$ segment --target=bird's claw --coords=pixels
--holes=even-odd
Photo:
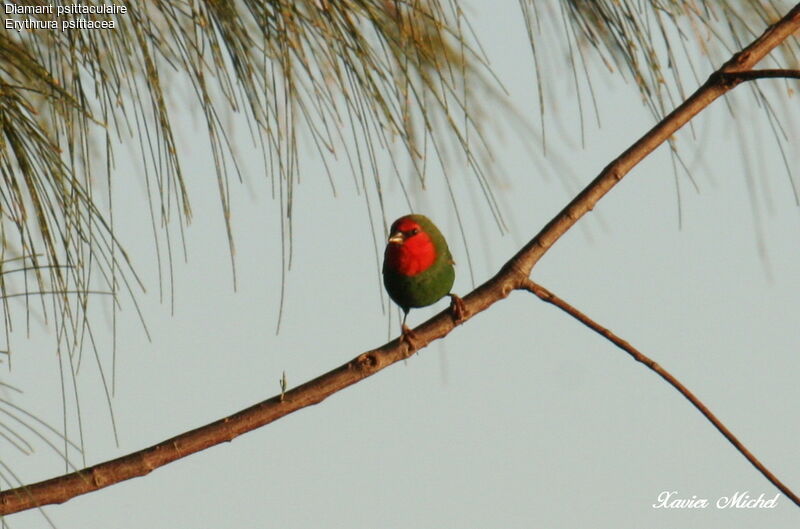
[[[451,299],[450,310],[455,324],[458,325],[464,321],[468,315],[467,312],[466,306],[462,298],[455,294],[450,293],[449,295]]]

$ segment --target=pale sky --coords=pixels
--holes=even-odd
[[[717,499],[739,493],[772,498],[778,492],[674,389],[605,340],[529,294],[516,293],[462,325],[442,341],[311,408],[139,478],[45,509],[57,527],[165,528],[169,527],[516,528],[792,528],[800,524],[800,511],[781,495],[773,509],[717,509]],[[730,99],[742,111],[737,122],[720,101],[696,119],[696,139],[683,130],[678,142],[700,191],[680,174],[682,227],[672,165],[665,146],[636,168],[541,260],[532,277],[638,347],[682,380],[786,485],[800,491],[800,456],[797,452],[800,357],[796,322],[800,295],[800,212],[765,120],[747,114],[750,98]],[[152,337],[148,343],[129,303],[118,316],[117,387],[113,404],[121,443],[116,450],[94,358],[87,352],[78,378],[88,465],[134,451],[229,414],[278,393],[283,370],[292,387],[337,366],[397,335],[400,322],[382,312],[379,278],[363,196],[357,196],[346,163],[336,165],[339,195],[334,199],[313,149],[301,159],[303,181],[296,190],[294,255],[280,335],[274,335],[281,275],[277,204],[260,169],[260,157],[247,146],[241,149],[248,185],[232,185],[239,291],[232,292],[229,258],[212,166],[202,135],[182,139],[195,219],[187,232],[189,261],[175,263],[175,316],[159,298],[150,226],[136,222],[145,203],[139,174],[120,165],[115,216],[121,236],[149,290],[140,299]],[[535,165],[527,148],[540,157],[541,143],[509,134],[496,153],[505,172],[496,188],[512,232],[499,234],[466,171],[455,176],[478,283],[486,280],[572,197],[558,179],[573,178],[582,186],[653,124],[634,87],[610,76],[595,84],[603,126],[588,118],[583,150],[574,93],[566,70],[551,92],[559,107],[548,110],[550,165]],[[515,1],[470,14],[493,66],[522,115],[537,124],[533,63]],[[26,391],[12,400],[56,425],[62,424],[60,375],[51,337],[20,338],[12,371],[2,377]],[[471,291],[464,248],[450,203],[434,172],[430,189],[415,198],[418,211],[433,218],[448,238],[458,264],[455,292]],[[32,482],[64,472],[63,463],[40,441],[35,456],[22,458],[0,443],[19,476]],[[676,491],[676,498],[709,498],[710,508],[691,510],[653,508],[662,491]],[[408,212],[397,184],[384,188],[389,220]],[[29,511],[6,519],[14,529],[46,527],[41,514]],[[412,311],[408,322],[415,326],[447,305],[443,300],[432,308]],[[108,356],[110,318],[100,317],[96,326]],[[748,153],[757,192],[749,193],[742,151]],[[181,119],[184,132],[202,128],[189,113]],[[800,151],[789,151],[790,163],[797,167]],[[767,256],[758,254],[758,228]],[[787,144],[799,144],[795,130]]]

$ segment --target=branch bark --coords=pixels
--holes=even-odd
[[[319,403],[329,396],[372,375],[396,362],[409,357],[414,351],[406,341],[395,340],[378,348],[361,354],[349,362],[298,387],[229,416],[134,453],[90,467],[84,470],[0,493],[0,516],[44,505],[64,502],[74,497],[129,479],[148,474],[154,469],[214,445],[227,441],[305,407]],[[637,164],[712,102],[745,80],[743,73],[749,71],[774,48],[800,28],[800,3],[747,47],[733,56],[691,96],[611,163],[551,221],[504,265],[498,273],[464,298],[467,319],[506,297],[515,289],[523,289],[533,267],[556,241],[586,213]],[[415,328],[415,345],[421,348],[449,334],[456,325],[447,309]]]
[[[722,74],[724,78],[738,82],[759,80],[760,79],[780,78],[791,79],[800,79],[800,70],[786,69],[758,69],[756,70],[729,72]]]

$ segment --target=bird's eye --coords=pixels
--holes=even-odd
[[[410,236],[413,236],[419,233],[419,229],[417,228],[415,228],[410,231]]]

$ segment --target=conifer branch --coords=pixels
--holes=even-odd
[[[372,375],[398,361],[409,357],[414,351],[406,341],[395,340],[375,349],[363,353],[347,363],[300,386],[227,417],[169,439],[156,445],[80,471],[0,493],[0,516],[48,504],[64,502],[74,497],[135,477],[146,475],[154,469],[267,424],[300,409],[321,402],[329,396]],[[465,320],[489,307],[515,290],[526,288],[532,268],[550,247],[587,212],[637,164],[711,103],[746,79],[741,74],[750,70],[773,49],[800,28],[800,3],[752,43],[734,56],[690,97],[611,163],[493,277],[463,298],[466,310]],[[449,310],[445,310],[414,329],[416,346],[420,348],[447,335],[457,326]]]

